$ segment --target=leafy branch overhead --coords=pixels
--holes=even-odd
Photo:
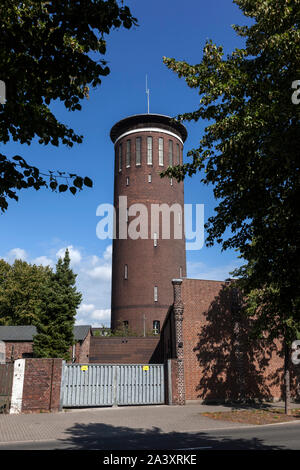
[[[72,129],[57,120],[49,106],[55,100],[60,100],[69,111],[81,110],[80,102],[89,95],[89,86],[95,87],[101,84],[102,78],[108,75],[110,71],[104,58],[106,51],[106,36],[114,29],[122,27],[129,29],[138,23],[127,7],[115,0],[96,0],[92,1],[54,0],[48,1],[26,0],[22,2],[15,0],[2,0],[0,7],[1,26],[0,45],[0,60],[1,80],[5,81],[7,102],[0,105],[0,142],[5,143],[12,141],[30,145],[34,138],[41,144],[57,146],[61,144],[71,147],[76,143],[81,143],[83,138]],[[0,165],[0,210],[6,211],[8,198],[18,200],[17,191],[23,188],[32,187],[37,190],[43,186],[62,192],[68,189],[74,194],[84,186],[92,187],[92,180],[68,173],[50,172],[44,173],[18,156],[12,160],[1,154]],[[60,177],[64,180],[61,184]]]
[[[188,163],[167,170],[165,174],[181,179],[198,174],[203,185],[212,185],[216,202],[215,212],[207,221],[207,246],[220,242],[222,249],[235,249],[248,264],[235,273],[243,282],[243,287],[249,296],[248,311],[260,321],[258,331],[266,330],[275,337],[283,336],[289,344],[300,326],[300,215],[299,211],[300,189],[300,106],[292,102],[292,83],[300,78],[300,0],[234,0],[247,19],[247,26],[234,25],[234,29],[246,45],[225,56],[223,47],[210,40],[205,44],[201,61],[194,65],[172,58],[164,58],[165,65],[186,81],[187,85],[199,91],[200,103],[196,110],[176,116],[178,120],[205,122],[206,127],[197,147],[188,152]]]

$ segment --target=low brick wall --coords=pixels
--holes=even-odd
[[[115,364],[142,364],[155,363],[154,353],[159,341],[159,337],[98,337],[94,337],[92,336],[90,340],[90,350],[89,361],[90,363]]]
[[[58,411],[60,406],[61,375],[62,373],[62,359],[33,359],[26,359],[23,390],[22,407],[22,413],[35,412],[41,412]]]

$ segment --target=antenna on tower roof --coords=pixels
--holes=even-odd
[[[149,113],[149,92],[150,94],[148,86],[147,73],[146,75],[146,87],[147,101],[147,105],[148,115]]]

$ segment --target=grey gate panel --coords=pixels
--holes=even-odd
[[[128,365],[90,364],[86,365],[82,364],[65,364],[63,368],[62,385],[62,394],[61,401],[63,407],[99,406],[157,404],[161,404],[165,402],[164,378],[164,365]]]

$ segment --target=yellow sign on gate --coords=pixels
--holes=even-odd
[[[150,370],[149,369],[149,366],[143,366],[143,370],[146,371]]]
[[[88,366],[87,365],[83,365],[82,367],[81,365],[81,371],[87,371],[88,370]]]

